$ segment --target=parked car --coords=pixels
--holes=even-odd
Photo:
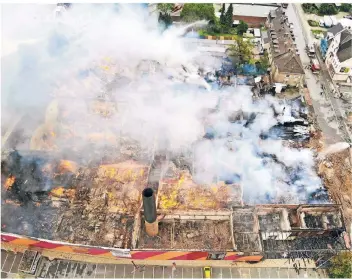
[[[315,49],[314,44],[308,44],[306,47],[306,49],[308,56],[312,58],[313,57],[315,57]]]
[[[312,72],[314,73],[318,73],[320,70],[320,65],[317,59],[312,59],[311,68]]]
[[[211,278],[211,267],[205,267],[203,268],[204,278]]]

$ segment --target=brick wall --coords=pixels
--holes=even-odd
[[[258,17],[246,16],[234,15],[233,18],[233,20],[241,20],[248,24],[249,27],[260,27],[261,24],[265,24],[267,18],[265,17]]]

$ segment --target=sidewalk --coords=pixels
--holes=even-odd
[[[336,100],[331,94],[330,89],[330,84],[334,87],[337,93],[339,91],[332,79],[328,70],[321,56],[319,48],[315,43],[317,58],[321,66],[321,73],[322,77],[320,81],[321,84],[324,84],[325,88],[329,90],[325,94],[330,105],[335,115],[336,121],[339,126],[338,128],[339,132],[343,134],[343,139],[345,140],[349,139],[352,143],[352,136],[348,129],[348,128],[344,120],[344,117]],[[310,42],[315,42],[316,40],[310,31],[310,27],[308,23],[305,19],[305,15],[300,3],[292,3],[293,7],[297,17],[301,26],[302,31],[304,39],[306,46]],[[304,54],[301,58],[302,62],[306,62],[302,60],[308,59],[307,64],[309,60]],[[311,88],[308,89],[311,91]]]
[[[332,108],[333,108],[335,113],[340,121],[339,120],[340,127],[339,127],[344,133],[344,137],[348,139],[351,143],[352,141],[352,136],[345,121],[345,117],[342,113],[339,106],[336,101],[335,96],[332,96],[333,93],[330,90],[331,86],[329,85],[332,85],[336,92],[339,92],[339,90],[335,83],[332,79],[328,69],[327,68],[325,63],[324,62],[319,49],[317,45],[315,45],[316,51],[316,55],[321,66],[321,74],[322,78],[321,83],[322,81],[325,85],[326,90],[327,89],[326,95],[327,95],[331,103]]]

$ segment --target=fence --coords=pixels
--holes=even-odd
[[[23,247],[29,250],[53,250],[59,252],[90,255],[98,257],[103,257],[113,259],[151,260],[209,260],[213,259],[237,261],[242,262],[259,262],[264,257],[261,255],[250,255],[246,256],[239,252],[224,252],[194,251],[179,251],[159,250],[139,250],[119,249],[104,247],[89,246],[46,240],[20,236],[13,234],[1,233],[1,240],[2,244],[6,243],[11,247]]]

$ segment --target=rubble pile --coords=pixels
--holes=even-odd
[[[350,150],[346,149],[344,151],[328,155],[319,165],[318,173],[321,175],[324,181],[324,184],[328,191],[330,196],[336,203],[341,204],[344,212],[344,217],[348,230],[349,228],[348,224],[351,224],[352,220],[352,170],[350,154]]]
[[[160,181],[159,192],[159,207],[162,211],[177,210],[213,210],[227,208],[237,205],[241,205],[242,201],[242,193],[240,185],[231,183],[227,184],[224,182],[219,182],[216,184],[206,186],[197,184],[192,180],[191,174],[187,171],[180,171],[177,175],[171,178],[166,178]]]
[[[159,237],[148,237],[145,232],[142,231],[139,241],[139,247],[145,249],[185,249],[189,250],[191,249],[198,250],[225,251],[233,248],[231,236],[230,221],[192,220],[174,220],[170,221],[163,221],[159,223]]]

